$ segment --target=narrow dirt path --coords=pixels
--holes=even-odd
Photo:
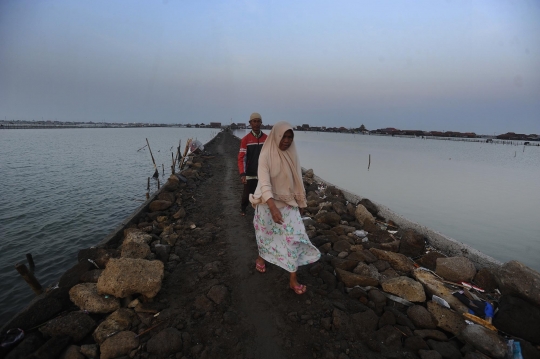
[[[279,330],[275,318],[279,317],[279,313],[274,309],[265,288],[265,281],[276,281],[276,271],[269,271],[263,275],[253,271],[254,261],[257,254],[257,250],[252,223],[252,210],[244,218],[240,214],[240,194],[242,190],[242,185],[239,179],[236,158],[238,150],[227,141],[224,135],[217,144],[217,152],[223,155],[224,167],[223,182],[230,185],[221,187],[220,196],[223,210],[223,221],[229,249],[227,253],[227,260],[231,265],[232,274],[235,279],[232,289],[232,301],[235,307],[242,315],[244,324],[251,334],[246,349],[246,357],[261,358],[285,358],[285,354],[280,346]]]
[[[358,342],[344,323],[338,331],[339,321],[348,312],[359,312],[359,300],[349,298],[342,284],[337,286],[334,275],[327,273],[325,282],[318,274],[323,268],[333,268],[323,261],[298,268],[299,282],[308,285],[308,291],[302,295],[295,294],[288,286],[289,273],[278,267],[267,264],[267,273],[261,274],[255,270],[257,248],[253,226],[253,209],[249,208],[246,217],[240,215],[240,197],[243,188],[238,176],[237,157],[240,141],[230,133],[222,132],[204,148],[213,156],[204,160],[197,179],[190,179],[182,192],[181,202],[187,214],[177,232],[180,237],[173,249],[178,258],[172,267],[166,267],[166,275],[161,292],[156,299],[168,306],[159,316],[182,332],[183,344],[182,352],[176,355],[177,359],[202,358],[274,359],[289,358],[340,358],[369,357],[367,348]]]

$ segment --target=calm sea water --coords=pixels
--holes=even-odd
[[[82,129],[8,130],[0,131],[0,186],[1,190],[0,213],[0,319],[4,321],[28,304],[34,294],[15,270],[14,264],[26,261],[25,253],[32,253],[36,266],[35,275],[44,287],[56,283],[63,272],[76,263],[78,250],[97,244],[126,217],[144,202],[147,185],[147,178],[152,176],[154,168],[147,148],[137,151],[146,144],[147,137],[161,176],[164,163],[166,178],[170,173],[171,153],[182,139],[182,148],[188,138],[196,138],[204,144],[215,135],[218,130],[175,128]],[[158,185],[152,181],[152,190]]]
[[[302,167],[314,169],[315,174],[334,184],[388,207],[404,217],[442,233],[470,246],[502,262],[515,259],[540,272],[540,154],[540,147],[496,144],[382,136],[307,132],[296,131],[295,137]],[[247,131],[237,131],[235,135],[242,137]],[[371,162],[368,170],[370,154]]]

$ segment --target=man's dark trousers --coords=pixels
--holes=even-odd
[[[241,203],[241,209],[242,213],[245,213],[246,211],[247,206],[250,204],[249,199],[249,194],[253,194],[256,188],[258,183],[258,179],[249,179],[248,181],[247,179],[247,184],[244,184],[244,186]]]

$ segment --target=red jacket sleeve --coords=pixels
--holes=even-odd
[[[245,159],[247,151],[247,136],[243,138],[242,137],[240,148],[238,155],[238,167],[240,175],[240,176],[244,176],[246,171],[246,166]]]

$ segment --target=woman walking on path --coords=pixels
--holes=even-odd
[[[310,242],[306,233],[299,208],[307,207],[305,191],[302,179],[301,170],[294,142],[294,133],[290,124],[286,122],[278,122],[273,127],[263,147],[259,158],[258,177],[259,181],[254,194],[250,195],[250,201],[255,208],[254,225],[259,252],[259,256],[256,261],[256,270],[262,273],[266,272],[265,261],[275,264],[290,272],[290,288],[298,294],[306,293],[306,286],[299,283],[296,274],[298,266],[305,265],[317,261],[320,257],[320,251]]]

